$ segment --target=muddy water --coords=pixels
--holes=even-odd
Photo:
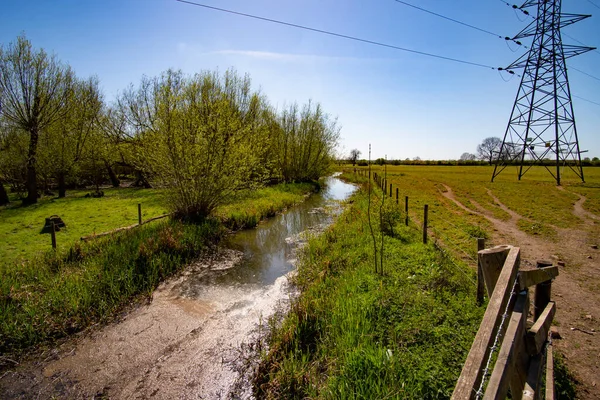
[[[306,240],[307,232],[317,232],[332,221],[337,203],[350,195],[355,188],[333,177],[328,179],[322,191],[310,197],[303,203],[261,224],[255,229],[239,232],[222,242],[220,250],[211,258],[190,266],[183,275],[163,284],[156,290],[150,303],[135,310],[119,323],[108,326],[81,340],[70,349],[57,352],[54,360],[43,364],[37,371],[13,376],[9,396],[38,397],[89,398],[100,395],[111,398],[204,399],[228,398],[238,375],[233,366],[240,355],[240,346],[253,341],[260,329],[260,325],[279,307],[289,302],[288,276],[294,268],[295,250]],[[248,388],[241,387],[232,397],[249,397]]]

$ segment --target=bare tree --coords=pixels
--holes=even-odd
[[[70,68],[60,63],[54,56],[50,56],[43,50],[34,50],[30,42],[25,37],[19,36],[16,42],[10,44],[5,48],[0,48],[0,101],[3,116],[8,123],[29,133],[29,141],[27,153],[27,197],[23,199],[23,204],[32,204],[37,202],[37,192],[36,159],[39,138],[44,129],[59,119],[67,112],[66,101],[69,95],[73,74]]]
[[[350,151],[349,159],[352,163],[353,166],[355,166],[361,154],[361,153],[358,149],[354,149]]]
[[[463,161],[471,161],[476,159],[477,157],[476,155],[468,152],[464,152],[460,157],[460,160]]]
[[[502,144],[502,140],[497,137],[488,137],[482,141],[482,143],[477,146],[477,152],[480,159],[488,161],[490,165],[492,164],[499,151]]]

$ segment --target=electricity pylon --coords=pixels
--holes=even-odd
[[[557,185],[561,185],[561,167],[569,167],[584,181],[581,159],[570,88],[567,73],[566,59],[596,49],[592,47],[568,45],[563,45],[560,29],[587,18],[592,15],[569,14],[560,12],[562,0],[528,0],[519,8],[524,9],[537,6],[537,18],[512,39],[516,41],[533,36],[533,42],[528,52],[504,69],[513,75],[515,69],[524,68],[520,85],[500,150],[497,152],[492,181],[507,165],[517,165],[519,169],[518,180],[534,165],[542,164],[556,180]]]

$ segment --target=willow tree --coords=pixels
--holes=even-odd
[[[283,180],[288,181],[300,181],[315,180],[322,176],[328,171],[335,156],[335,150],[339,142],[340,130],[337,124],[337,120],[324,113],[320,104],[310,101],[300,109],[296,102],[283,110],[279,119],[279,133],[277,137],[277,161]]]
[[[87,154],[91,152],[98,153],[97,147],[103,145],[102,140],[94,140],[99,134],[99,118],[103,105],[103,101],[97,77],[92,77],[86,80],[74,79],[73,87],[66,101],[65,107],[69,112],[64,114],[45,130],[41,138],[40,161],[47,173],[51,174],[56,180],[58,184],[58,197],[65,197],[66,191],[66,179],[73,176],[76,169]]]
[[[26,167],[27,172],[26,181],[27,196],[23,200],[24,204],[32,204],[37,202],[37,176],[36,171],[39,136],[44,130],[62,117],[69,110],[65,106],[70,94],[73,78],[73,74],[69,66],[62,64],[53,56],[48,55],[43,49],[37,50],[32,48],[31,44],[25,37],[19,36],[16,41],[5,47],[0,48],[0,96],[1,112],[6,122],[28,133],[29,138],[28,143]]]
[[[137,148],[138,156],[138,165],[163,185],[170,188],[171,205],[178,216],[185,218],[203,218],[235,191],[259,185],[266,178],[266,166],[261,162],[268,147],[268,125],[264,120],[265,99],[251,88],[249,76],[242,77],[233,71],[228,71],[223,75],[213,72],[204,72],[191,76],[185,76],[182,72],[170,70],[155,78],[144,78],[137,88],[132,87],[121,96],[118,103],[139,140]]]

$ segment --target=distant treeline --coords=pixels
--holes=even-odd
[[[416,159],[394,160],[387,160],[380,158],[381,159],[372,160],[370,165],[415,165],[438,166],[489,166],[490,162],[483,160],[426,160]],[[600,167],[600,159],[597,157],[591,158],[586,158],[581,161],[582,166],[591,167]],[[555,166],[556,161],[547,159],[548,160],[539,161],[525,160],[524,163],[526,165]],[[369,164],[368,160],[361,159],[356,162],[356,166],[368,166]],[[342,160],[347,163],[351,163],[351,160]],[[509,165],[518,165],[515,163],[509,163]],[[573,164],[571,163],[573,162],[565,164],[566,165]]]

